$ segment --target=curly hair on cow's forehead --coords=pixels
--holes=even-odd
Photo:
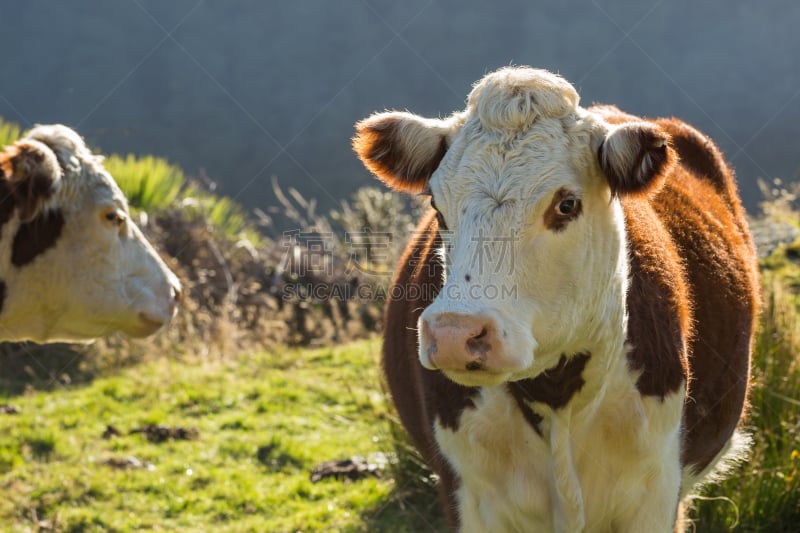
[[[467,100],[467,110],[475,112],[484,128],[499,130],[523,130],[529,128],[539,117],[554,118],[563,118],[576,110],[580,99],[573,86],[559,75],[540,69],[505,67],[487,75],[476,83]]]

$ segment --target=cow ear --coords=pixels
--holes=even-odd
[[[355,124],[356,134],[353,140],[353,148],[366,167],[388,186],[395,190],[413,193],[422,192],[426,187],[429,179],[439,165],[449,146],[449,140],[458,126],[457,118],[442,119],[428,119],[404,112],[386,112],[375,114]]]
[[[0,155],[0,167],[19,211],[20,219],[24,222],[30,221],[37,215],[41,208],[54,194],[61,182],[62,171],[56,156],[49,147],[38,141],[28,139],[19,141],[8,147]]]
[[[613,195],[647,194],[659,190],[676,159],[676,155],[670,144],[669,135],[656,125],[644,122],[629,122],[621,125],[612,127],[599,146],[598,153],[599,165],[607,179]]]

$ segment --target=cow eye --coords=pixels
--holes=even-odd
[[[578,210],[580,203],[579,199],[573,198],[568,198],[559,202],[556,207],[557,214],[564,216],[568,216],[574,214]]]
[[[119,227],[125,222],[126,217],[124,213],[117,209],[111,209],[104,212],[103,216],[106,221]]]

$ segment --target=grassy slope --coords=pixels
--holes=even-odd
[[[314,485],[308,480],[311,468],[324,460],[393,449],[386,417],[387,406],[379,386],[376,361],[378,345],[374,340],[337,348],[239,357],[233,360],[195,364],[161,361],[132,368],[118,376],[100,379],[83,388],[31,394],[10,399],[23,413],[0,417],[0,531],[36,530],[37,521],[58,531],[122,531],[135,530],[188,531],[419,531],[421,527],[392,494],[395,487],[389,476],[345,483],[327,480]],[[200,440],[151,444],[140,434],[101,439],[106,424],[113,424],[124,432],[145,423],[192,426],[199,428]],[[131,455],[154,464],[156,469],[116,470],[103,463],[109,458],[122,458]],[[264,445],[271,451],[258,458],[257,450]]]
[[[189,531],[431,531],[444,529],[435,505],[435,491],[419,480],[425,476],[408,453],[392,476],[349,483],[332,481],[310,484],[309,470],[324,460],[395,449],[397,426],[391,423],[377,373],[377,340],[334,348],[239,356],[228,360],[190,364],[164,360],[138,366],[113,377],[99,379],[85,387],[10,398],[23,414],[0,417],[0,531],[35,530],[39,521],[57,531],[121,531],[136,530]],[[747,425],[755,439],[750,460],[735,470],[726,482],[708,487],[692,511],[695,532],[796,532],[800,523],[800,325],[798,318],[800,279],[800,246],[777,254],[765,262],[765,318],[754,357],[752,406]],[[200,440],[149,444],[140,434],[101,440],[106,423],[126,431],[146,422],[198,427]],[[155,470],[113,470],[102,461],[132,455],[155,464]],[[259,459],[257,450],[265,445],[270,451]]]

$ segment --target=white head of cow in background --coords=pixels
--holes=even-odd
[[[379,113],[359,123],[356,149],[370,169],[395,189],[413,192],[429,191],[442,223],[449,231],[445,253],[446,283],[436,300],[424,311],[419,320],[420,360],[425,367],[443,370],[452,380],[467,385],[490,385],[532,376],[554,365],[563,353],[578,353],[602,339],[615,348],[623,345],[624,328],[608,331],[608,323],[622,324],[627,272],[623,214],[616,196],[643,192],[656,187],[672,159],[665,134],[643,121],[613,127],[578,106],[578,96],[573,87],[559,76],[543,70],[506,68],[482,78],[470,93],[465,111],[439,121],[399,112]]]
[[[142,337],[153,333],[173,317],[180,294],[180,284],[130,218],[126,198],[102,164],[102,157],[91,153],[77,133],[62,125],[36,126],[23,138],[0,153],[0,331],[1,340],[68,341],[86,341],[118,331],[134,337]]]

